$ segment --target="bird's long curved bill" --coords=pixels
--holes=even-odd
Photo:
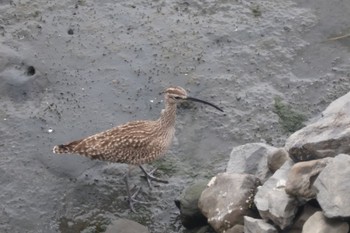
[[[184,100],[189,100],[191,101],[198,102],[209,105],[213,107],[222,112],[224,112],[222,109],[215,105],[206,101],[191,97],[188,97]]]

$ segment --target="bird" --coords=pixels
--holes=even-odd
[[[105,131],[65,144],[57,145],[53,147],[53,153],[58,154],[78,154],[93,159],[101,160],[116,163],[122,163],[139,166],[144,173],[150,186],[150,180],[164,183],[168,182],[152,175],[153,171],[147,172],[142,165],[149,163],[158,159],[166,153],[170,146],[174,137],[175,129],[176,112],[178,103],[185,101],[192,101],[202,103],[210,106],[222,112],[224,111],[217,106],[209,102],[189,96],[184,88],[177,86],[167,88],[163,91],[164,97],[165,108],[161,110],[160,118],[153,120],[141,120],[128,122]],[[129,186],[129,170],[124,177],[130,209],[135,213],[134,202],[141,202],[134,199],[136,193],[132,195]]]

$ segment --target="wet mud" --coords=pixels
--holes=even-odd
[[[290,133],[284,129],[274,108],[276,97],[309,120],[317,116],[331,101],[348,92],[350,84],[350,38],[327,40],[350,32],[348,12],[350,7],[346,1],[335,1],[339,4],[324,1],[233,1],[104,1],[84,0],[68,1],[20,0],[14,1],[0,1],[0,224],[0,232],[103,232],[112,219],[122,217],[131,219],[148,226],[152,233],[187,232],[180,224],[174,200],[188,184],[197,179],[208,178],[224,170],[232,146],[250,142],[265,142],[280,147]],[[96,133],[125,122],[138,119],[157,119],[163,106],[161,91],[172,85],[182,85],[193,96],[213,102],[225,110],[225,114],[198,104],[181,105],[178,110],[176,139],[171,149],[164,158],[148,167],[160,166],[158,175],[169,179],[169,184],[160,184],[150,191],[138,168],[132,171],[132,183],[142,187],[140,199],[150,201],[150,205],[137,205],[139,214],[131,213],[126,202],[123,175],[127,169],[126,165],[94,161],[75,155],[52,155],[52,146]]]

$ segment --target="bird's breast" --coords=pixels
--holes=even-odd
[[[158,136],[153,142],[155,144],[159,146],[160,146],[161,150],[159,150],[159,156],[160,156],[166,153],[166,152],[169,148],[172,143],[174,136],[175,132],[175,128],[173,127],[171,127],[166,130],[165,130],[160,134]]]
[[[165,145],[164,145],[167,150],[170,146],[173,140],[175,133],[175,128],[173,127],[171,128],[167,131],[167,133],[165,137]]]

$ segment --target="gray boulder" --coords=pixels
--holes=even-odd
[[[319,174],[329,162],[330,158],[326,158],[322,159],[296,163],[293,165],[288,175],[288,179],[287,179],[285,191],[290,195],[295,196],[300,200],[309,200],[315,198],[316,196],[315,190],[312,189],[312,185]]]
[[[261,219],[256,219],[246,216],[244,218],[244,233],[276,233],[278,232],[276,228],[272,225]]]
[[[233,227],[225,231],[225,233],[244,233],[244,226],[240,224],[238,224]]]
[[[282,229],[284,229],[292,224],[292,222],[298,209],[299,204],[296,198],[287,194],[285,191],[285,187],[288,173],[294,163],[293,161],[289,160],[279,169],[275,172],[273,176],[268,179],[261,187],[258,187],[258,190],[255,196],[254,202],[259,212],[261,217],[266,220],[271,220]]]
[[[208,180],[202,180],[198,181],[184,190],[179,199],[175,201],[176,206],[180,209],[180,218],[182,223],[187,229],[191,229],[202,226],[207,225],[207,220],[205,216],[201,212],[198,207],[198,201],[203,191],[206,187],[208,183]]]
[[[317,194],[317,199],[326,217],[332,218],[337,217],[350,217],[350,200],[349,196],[350,192],[350,184],[349,180],[350,174],[350,155],[340,154],[331,160],[328,164],[318,176],[314,183],[314,187]]]
[[[229,161],[226,170],[227,173],[240,173],[251,174],[256,176],[263,182],[272,175],[267,165],[268,163],[268,156],[277,150],[277,148],[268,145],[263,143],[251,143],[232,148],[234,149],[231,152]]]
[[[138,223],[131,220],[125,219],[119,219],[112,222],[111,223],[107,228],[108,229],[104,232],[107,233],[149,233],[148,228]]]
[[[322,209],[314,207],[309,204],[306,204],[303,208],[300,214],[294,220],[294,221],[293,225],[289,228],[288,233],[300,233],[302,230],[303,226],[308,219],[316,212],[321,210]]]
[[[279,148],[268,154],[268,166],[269,170],[273,173],[279,169],[288,159],[289,157],[287,151],[283,148]]]
[[[314,213],[305,223],[302,230],[302,233],[348,233],[349,229],[349,227],[348,223],[339,220],[333,219],[327,219],[320,210],[319,212]]]
[[[301,161],[317,159],[328,157],[333,157],[341,153],[350,153],[350,126],[349,128],[350,120],[350,92],[345,95],[332,102],[322,114],[322,117],[315,122],[305,127],[291,135],[286,142],[285,147],[293,161]]]
[[[191,229],[187,229],[186,231],[183,232],[190,233],[215,233],[215,232],[208,224],[205,226],[203,226]]]
[[[252,175],[244,174],[237,174],[221,173],[216,176],[208,183],[208,187],[203,191],[199,201],[199,207],[202,213],[207,217],[209,224],[213,227],[216,232],[223,232],[236,225],[237,224],[243,224],[243,216],[254,216],[254,211],[252,211],[253,204],[253,200],[256,189],[260,182],[258,178]]]

